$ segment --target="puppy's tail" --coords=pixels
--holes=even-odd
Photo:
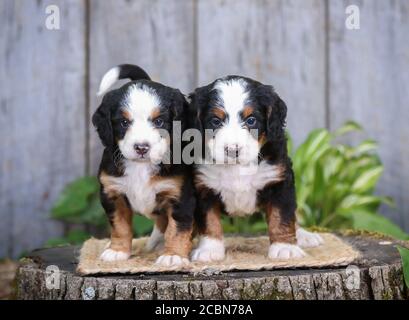
[[[108,72],[106,72],[101,81],[97,95],[100,96],[107,92],[110,87],[118,80],[122,79],[126,79],[128,78],[132,80],[142,80],[140,79],[150,80],[149,76],[143,69],[138,66],[130,64],[122,64],[110,69]]]

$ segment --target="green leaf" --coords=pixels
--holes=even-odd
[[[351,215],[353,219],[353,227],[356,229],[362,229],[370,231],[377,232],[391,236],[397,239],[404,240],[409,239],[409,235],[405,233],[402,229],[388,219],[380,215],[375,213],[363,212],[359,212],[353,213]]]
[[[60,195],[52,209],[52,218],[65,218],[69,217],[76,216],[81,213],[82,210],[86,209],[88,202],[88,198],[99,190],[99,186],[98,181],[95,177],[88,177],[88,176],[76,180],[66,186],[63,191]]]
[[[400,254],[402,262],[402,265],[405,283],[407,288],[409,288],[409,249],[405,248],[401,246],[397,246],[397,248]]]
[[[70,244],[80,244],[87,240],[89,237],[90,239],[90,234],[84,231],[80,230],[73,230],[69,232],[66,237]]]
[[[68,233],[66,237],[62,237],[52,238],[47,241],[45,245],[47,247],[53,247],[67,245],[76,245],[81,244],[85,241],[90,238],[90,234],[84,231],[80,230],[73,230]]]
[[[88,206],[87,207],[82,214],[78,217],[80,221],[80,223],[85,223],[97,226],[103,226],[107,225],[108,220],[106,216],[105,211],[102,206],[100,200],[99,196],[93,196],[89,202]]]
[[[55,237],[57,238],[52,238],[46,241],[45,246],[46,247],[48,248],[53,247],[68,245],[70,245],[70,244],[67,238],[61,237]]]
[[[353,131],[361,131],[363,130],[361,126],[356,122],[352,121],[347,121],[347,122],[335,131],[334,134],[335,137],[340,136]]]
[[[374,188],[381,175],[383,171],[383,167],[382,166],[378,166],[376,167],[368,170],[361,174],[356,180],[352,186],[352,190],[351,191],[359,193],[360,192],[364,192],[373,188]]]
[[[378,145],[376,141],[369,139],[367,140],[365,140],[352,150],[353,151],[353,155],[355,156],[369,152],[377,149]]]
[[[152,230],[153,226],[153,221],[143,216],[138,214],[133,216],[133,228],[134,232],[137,236],[141,236],[146,235]]]

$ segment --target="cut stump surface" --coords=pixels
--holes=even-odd
[[[175,273],[120,275],[79,276],[75,272],[80,247],[70,246],[35,250],[26,258],[22,260],[17,277],[17,298],[22,299],[61,299],[65,300],[76,299],[193,299],[295,299],[300,300],[317,299],[321,300],[332,299],[404,299],[408,297],[408,291],[404,284],[401,262],[396,245],[402,245],[408,247],[408,243],[364,234],[360,235],[338,235],[361,252],[361,257],[351,265],[343,267],[312,269],[292,269],[268,271],[247,271],[214,273],[210,270],[206,273],[195,274]],[[55,274],[56,266],[60,272]]]

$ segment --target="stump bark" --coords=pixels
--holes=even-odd
[[[395,246],[399,244],[408,247],[408,243],[366,234],[362,235],[339,235],[345,240],[361,251],[361,257],[350,266],[319,269],[292,269],[268,271],[248,271],[216,273],[211,270],[200,274],[173,273],[159,274],[80,276],[75,273],[80,247],[72,246],[35,250],[26,258],[22,260],[17,277],[17,298],[22,299],[61,299],[65,300],[78,299],[143,299],[226,299],[230,300],[249,299],[316,299],[320,300],[333,299],[408,299],[408,291],[404,284],[402,268],[399,253]],[[59,278],[54,277],[57,266]]]

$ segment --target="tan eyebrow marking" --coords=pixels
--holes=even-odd
[[[253,114],[254,110],[255,109],[251,106],[245,106],[242,111],[242,116],[244,120],[246,118]]]
[[[211,113],[219,118],[223,120],[224,119],[226,118],[226,114],[224,109],[219,107],[215,107],[211,109]]]
[[[157,107],[151,112],[150,119],[153,120],[160,116],[161,112],[160,113],[160,109],[161,108]]]
[[[132,119],[131,115],[129,111],[125,109],[122,110],[122,115],[128,120],[132,120]]]

